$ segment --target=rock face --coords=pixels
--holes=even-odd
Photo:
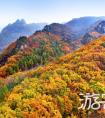
[[[43,24],[38,23],[40,24],[31,23],[33,24],[27,24],[23,19],[21,20],[17,20],[15,23],[11,24],[10,24],[3,29],[0,34],[0,46],[1,50],[6,47],[11,43],[15,41],[17,41],[15,40],[21,36],[28,36],[32,34],[37,30],[41,30],[46,24],[42,23]]]
[[[95,28],[95,30],[99,33],[104,34],[105,32],[105,21],[101,21]]]
[[[85,45],[94,40],[100,37],[102,35],[96,32],[88,32],[90,33],[86,33],[83,37],[81,41],[81,43]]]
[[[86,45],[87,44],[92,41],[104,35],[105,35],[105,20],[101,21],[98,21],[95,25],[94,23],[94,27],[93,25],[89,30],[91,30],[85,34],[82,38],[81,43]]]

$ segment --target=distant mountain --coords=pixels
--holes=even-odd
[[[0,34],[0,51],[4,48],[8,46],[10,43],[14,41],[21,36],[28,36],[32,34],[37,30],[40,30],[52,33],[59,36],[64,40],[72,44],[75,49],[79,48],[81,46],[81,42],[82,44],[86,44],[92,40],[93,40],[101,36],[105,30],[103,26],[102,29],[100,29],[100,25],[104,25],[105,23],[101,21],[104,21],[105,17],[80,17],[82,18],[77,18],[70,21],[66,23],[62,24],[57,23],[53,23],[49,25],[44,24],[46,23],[39,24],[41,23],[35,24],[36,23],[28,24],[23,20],[17,20],[15,23],[11,24],[10,24],[3,29]],[[100,22],[101,24],[99,24]]]
[[[100,20],[97,22],[92,26],[90,31],[95,31],[101,34],[104,34],[105,32],[105,20]]]
[[[104,35],[105,35],[105,20],[101,20],[99,21],[89,28],[87,33],[82,37],[81,43],[86,45],[87,44],[92,41]]]
[[[44,31],[50,32],[54,34],[58,35],[64,40],[70,43],[70,45],[74,50],[79,48],[83,45],[85,45],[90,42],[104,35],[105,31],[105,17],[80,17],[82,18],[78,18],[71,20],[71,21],[64,24],[55,23],[48,25],[45,26],[43,30]]]
[[[20,37],[21,36],[28,36],[32,34],[37,30],[40,30],[47,24],[43,23],[36,23],[28,24],[24,21],[26,20],[21,19],[23,20],[18,20],[12,24],[7,25],[1,32],[0,35],[0,48],[1,50],[10,44],[11,42],[16,41],[16,39]]]
[[[63,24],[55,23],[48,25],[44,27],[43,31],[47,31],[60,36],[65,40],[72,42],[79,39],[80,37],[84,35],[88,32],[89,28],[99,21],[105,19],[105,17],[80,17],[82,18],[77,18],[72,20],[68,22]]]
[[[87,33],[87,30],[98,21],[105,19],[105,17],[79,17],[81,18],[76,18],[66,23],[65,25],[70,28],[72,32],[75,36],[74,39],[78,39],[79,38],[86,33]]]

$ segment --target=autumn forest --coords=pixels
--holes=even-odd
[[[58,15],[58,6],[53,9],[56,13],[48,15],[49,12],[52,8],[50,3],[45,9],[44,2],[42,7],[41,4],[38,6],[30,3],[33,1],[28,4],[19,4],[21,8],[24,12],[19,12],[20,9],[17,9],[18,4],[14,7],[12,6],[15,10],[10,13],[16,12],[15,16],[21,15],[26,13],[27,17],[25,16],[28,20],[29,17],[31,19],[28,24],[24,19],[17,19],[13,24],[9,18],[10,23],[3,28],[0,33],[0,118],[105,118],[105,17],[102,16],[98,17],[94,16],[90,16],[75,18],[67,22],[63,22],[59,23],[55,22],[49,23],[40,22],[42,23],[30,23],[32,19],[31,16],[34,10],[33,21],[36,15],[36,22],[39,15],[38,13],[41,12],[40,16],[42,15],[44,20],[44,14],[38,9],[41,7],[46,10],[47,18],[50,22],[50,17],[54,15]],[[63,12],[59,15],[63,16],[61,20],[65,18],[66,13],[64,15]],[[2,23],[6,20],[1,19],[0,23]],[[6,14],[5,19],[8,20],[6,17],[8,13],[6,9]],[[27,10],[23,10],[23,8],[26,9],[26,6],[28,6]],[[59,1],[59,10],[61,4]],[[25,7],[21,7],[21,5],[26,5]],[[70,14],[72,18],[72,10]],[[68,5],[66,4],[66,5],[68,9]],[[76,4],[80,6],[80,4]]]

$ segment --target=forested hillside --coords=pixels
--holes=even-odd
[[[52,34],[48,32],[44,32],[38,31],[40,32],[37,32],[31,36],[27,38],[28,37],[21,37],[15,42],[8,46],[0,56],[0,77],[5,77],[12,74],[17,72],[26,70],[30,69],[39,65],[43,65],[48,62],[53,60],[64,54],[68,53],[72,51],[72,48],[70,48],[70,45],[62,40],[59,36]]]
[[[95,118],[104,118],[105,114],[104,109],[99,109],[97,112],[92,110],[93,109],[87,110],[80,110],[77,108],[81,106],[80,99],[79,95],[81,92],[85,94],[88,93],[97,93],[101,94],[105,93],[105,37],[101,37],[101,38],[96,40],[93,42],[70,54],[67,54],[56,60],[42,67],[42,66],[38,67],[37,69],[33,69],[26,72],[17,73],[17,74],[11,76],[6,79],[13,82],[3,86],[3,81],[2,83],[2,87],[1,92],[3,96],[4,94],[3,102],[1,102],[0,107],[0,118],[33,118],[93,118],[93,117],[95,113]],[[12,91],[8,91],[14,86],[15,86]]]

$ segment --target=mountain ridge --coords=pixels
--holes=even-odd
[[[27,24],[25,20],[24,19],[18,20],[20,19],[17,20],[13,23],[12,24],[8,24],[7,26],[3,28],[0,34],[0,47],[2,51],[5,47],[6,47],[11,43],[15,41],[17,41],[15,40],[21,36],[28,36],[32,34],[37,30],[40,30],[47,24],[43,23],[37,23],[39,24],[35,23]]]
[[[70,46],[67,42],[63,41],[60,37],[49,32],[46,32],[38,31],[32,35],[28,37],[22,36],[24,37],[21,37],[16,41],[7,47],[0,56],[0,76],[6,76],[15,72],[24,70],[29,69],[38,65],[42,65],[48,61],[49,59],[50,61],[63,54],[68,53],[73,50],[70,47]]]

